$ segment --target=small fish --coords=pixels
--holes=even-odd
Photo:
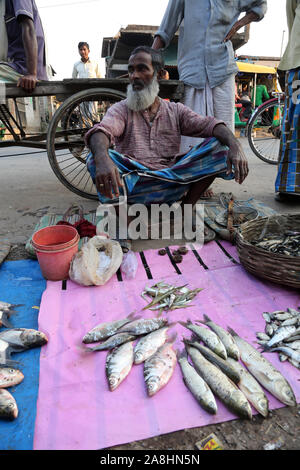
[[[226,362],[230,364],[232,368],[236,370],[240,377],[240,381],[237,385],[244,394],[248,400],[253,406],[262,416],[267,417],[269,412],[269,407],[268,400],[263,390],[259,384],[253,376],[237,361],[229,357]]]
[[[269,352],[273,352],[276,351],[280,352],[284,354],[289,358],[293,360],[293,361],[300,362],[300,352],[299,350],[295,350],[289,347],[285,346],[277,346],[277,347],[269,349],[268,353]]]
[[[23,381],[24,377],[23,373],[19,370],[11,368],[5,367],[1,367],[0,365],[0,389],[3,388],[11,387],[17,385]]]
[[[44,333],[34,329],[17,328],[13,329],[10,329],[0,332],[0,338],[13,346],[18,346],[16,347],[21,348],[24,350],[45,345],[48,341],[48,339]]]
[[[217,367],[206,359],[204,357],[199,350],[191,346],[187,345],[186,346],[187,351],[192,360],[196,370],[207,384],[210,388],[229,409],[242,418],[252,419],[252,414],[251,407],[245,396],[229,378]]]
[[[145,319],[141,318],[133,321],[125,325],[117,331],[120,333],[125,332],[135,335],[140,335],[147,334],[160,328],[167,325],[168,321],[166,318],[160,317],[153,317],[155,318]]]
[[[204,314],[204,319],[203,323],[210,327],[217,335],[219,337],[225,348],[228,356],[233,358],[234,359],[238,360],[239,358],[239,351],[231,335],[227,331],[217,324],[212,321],[208,316]]]
[[[12,420],[17,418],[18,414],[18,409],[17,404],[13,396],[5,389],[0,389],[0,418],[8,419]]]
[[[299,335],[292,336],[287,338],[283,340],[284,343],[288,343],[300,340],[300,335],[298,334]]]
[[[266,323],[270,323],[271,321],[271,316],[269,312],[264,312],[263,315],[264,320],[265,318]]]
[[[266,341],[266,342],[270,340],[270,336],[265,333],[261,332],[257,332],[256,335],[257,339],[261,340]]]
[[[86,347],[84,350],[88,352],[91,351],[98,351],[109,350],[117,347],[125,343],[132,341],[136,339],[136,336],[128,333],[117,333],[98,345],[94,347]]]
[[[271,323],[267,323],[265,327],[265,331],[266,335],[268,335],[270,339],[273,336],[274,332],[274,328],[272,324]]]
[[[134,358],[133,347],[133,341],[129,341],[114,349],[108,353],[106,360],[106,374],[110,390],[110,391],[114,391],[120,384],[128,375],[131,370],[133,363]]]
[[[4,326],[4,327],[8,328],[12,328],[12,324],[9,321],[9,316],[8,312],[0,310],[0,328]]]
[[[212,414],[217,414],[217,404],[214,396],[208,385],[196,371],[194,367],[188,362],[186,350],[181,352],[177,351],[178,364],[179,363],[182,373],[184,382],[186,386],[190,391],[202,407],[207,411]]]
[[[280,362],[285,362],[288,358],[285,354],[281,353],[279,353],[279,356],[278,354]]]
[[[187,344],[199,350],[206,359],[215,365],[235,383],[238,384],[240,380],[240,375],[236,371],[236,370],[231,367],[229,363],[211,350],[198,342],[193,338],[193,341],[188,340],[184,339],[184,344]]]
[[[160,347],[167,341],[168,337],[167,334],[170,326],[163,327],[148,334],[140,339],[134,349],[134,363],[139,364],[143,362],[155,353],[158,349]]]
[[[147,389],[148,395],[152,396],[158,392],[163,387],[168,383],[172,376],[175,369],[175,366],[177,361],[176,354],[172,346],[172,343],[168,341],[162,346],[149,358],[144,362],[144,377]]]
[[[116,333],[121,327],[130,322],[135,318],[135,314],[131,313],[129,316],[123,319],[110,322],[105,322],[98,325],[89,331],[83,338],[82,342],[86,344],[105,340]]]
[[[229,327],[229,331],[233,336],[240,351],[242,361],[246,366],[249,371],[256,379],[260,384],[280,401],[289,406],[296,406],[296,399],[293,390],[288,382],[276,368],[258,351],[251,345],[243,339],[233,330]]]
[[[296,317],[292,317],[292,318],[287,319],[282,322],[281,325],[282,326],[287,326],[296,325],[294,326],[298,325],[299,321],[300,320]]]
[[[283,312],[285,313],[275,313],[275,314],[273,313],[275,319],[281,321],[287,320],[288,319],[295,318],[292,314],[288,312]]]
[[[285,345],[288,346],[290,348],[297,350],[300,350],[300,340],[296,340],[292,342],[290,342],[287,344]]]
[[[208,328],[193,324],[189,319],[187,323],[179,321],[181,325],[190,330],[205,343],[207,347],[208,347],[217,354],[224,359],[227,359],[227,353],[224,345],[221,341],[217,334],[212,331]]]
[[[296,327],[294,326],[289,326],[285,327],[280,327],[276,332],[272,338],[266,343],[264,351],[265,350],[267,350],[272,347],[272,346],[281,342],[285,339],[293,335],[296,331]]]

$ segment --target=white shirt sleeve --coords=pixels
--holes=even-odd
[[[77,78],[78,73],[77,68],[75,63],[74,65],[72,75],[73,80],[75,78]]]

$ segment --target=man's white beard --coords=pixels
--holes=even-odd
[[[151,106],[154,102],[159,92],[159,84],[156,75],[155,75],[151,83],[143,89],[138,91],[134,90],[131,84],[128,85],[127,90],[127,102],[128,108],[134,111],[140,111],[145,110]]]

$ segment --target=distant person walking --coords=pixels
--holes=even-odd
[[[286,71],[285,105],[280,145],[279,162],[277,177],[275,183],[276,200],[281,201],[286,201],[300,197],[300,122],[299,118],[300,108],[300,93],[299,89],[300,77],[300,0],[286,0],[286,8],[287,20],[289,31],[289,40],[281,61],[278,67],[281,70]]]
[[[78,47],[78,51],[82,59],[75,63],[73,67],[72,78],[101,78],[101,75],[99,65],[96,61],[91,60],[89,57],[90,50],[88,42],[79,42]]]

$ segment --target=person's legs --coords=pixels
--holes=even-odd
[[[235,127],[234,121],[235,107],[235,74],[232,74],[225,82],[218,86],[212,89],[213,101],[213,114],[216,119],[223,120],[228,128],[234,133]]]

